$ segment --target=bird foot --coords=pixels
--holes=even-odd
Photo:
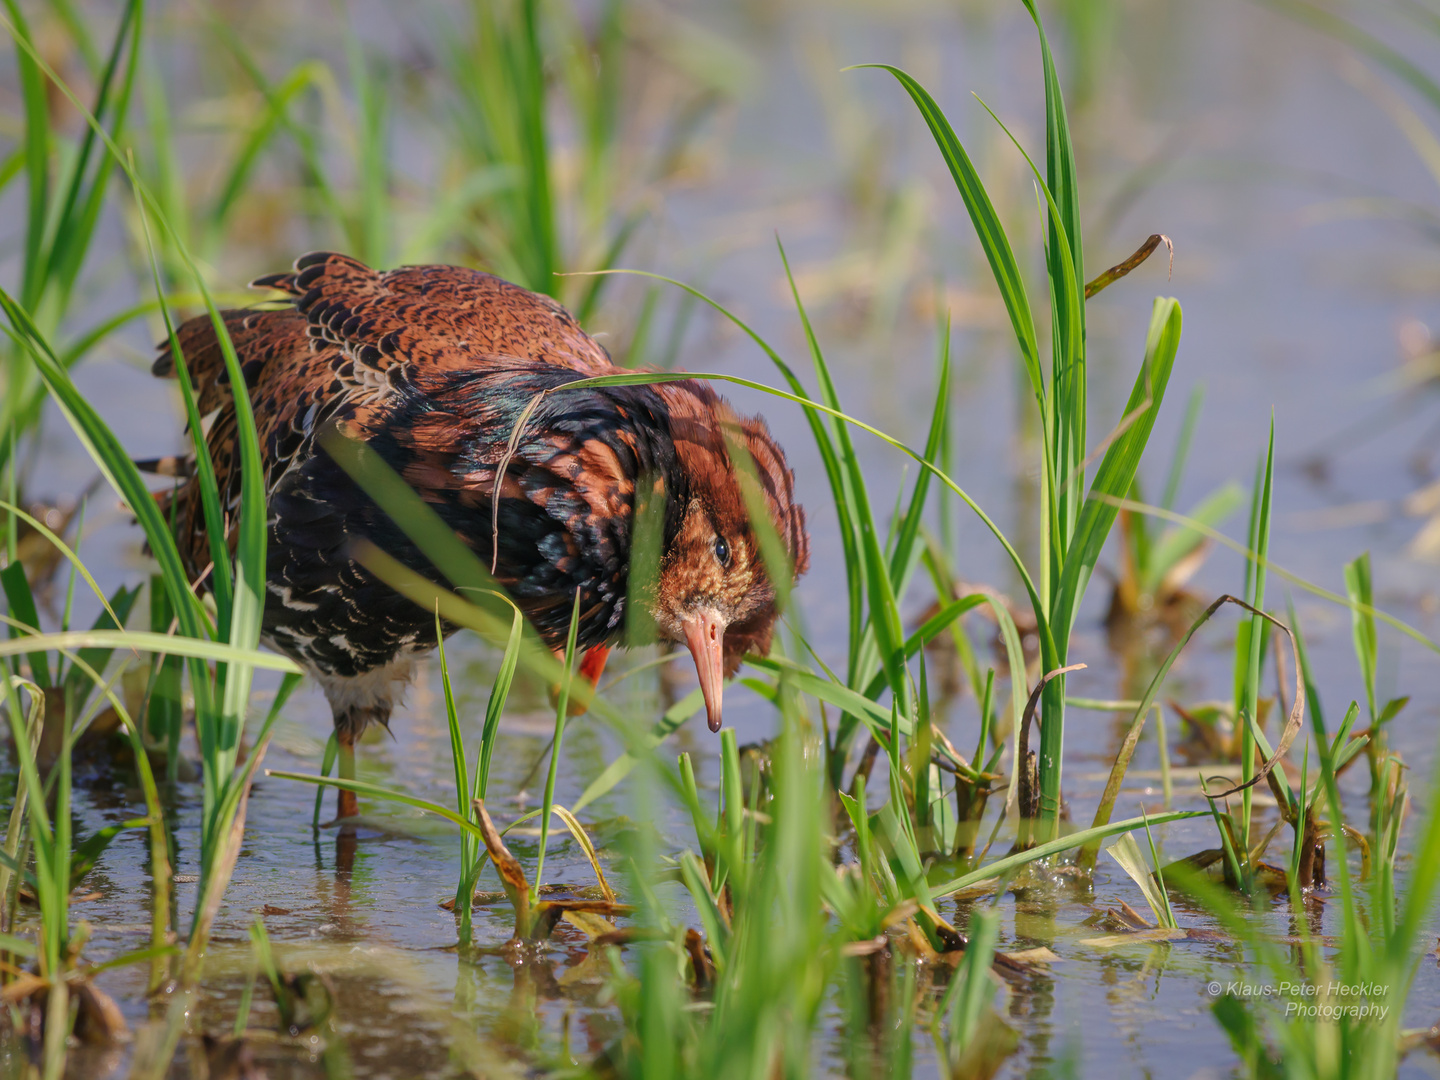
[[[342,789],[338,791],[336,818],[329,825],[342,825],[358,817],[359,811],[357,794],[352,791]],[[350,774],[353,778],[353,757],[349,769]],[[342,767],[342,776],[347,771]]]

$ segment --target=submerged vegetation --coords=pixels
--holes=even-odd
[[[937,315],[933,406],[915,438],[889,435],[850,399],[783,244],[773,262],[793,306],[795,350],[698,285],[619,265],[661,266],[663,193],[679,184],[714,112],[747,81],[744,57],[697,27],[614,0],[586,12],[538,0],[481,0],[441,29],[434,78],[422,86],[342,18],[341,56],[273,71],[251,32],[203,8],[195,17],[232,105],[200,171],[178,132],[181,110],[157,54],[170,27],[140,0],[105,15],[6,0],[0,22],[13,45],[17,114],[0,169],[0,196],[20,207],[15,273],[4,276],[0,384],[8,825],[0,861],[0,970],[6,1076],[256,1076],[262,1064],[366,1076],[384,1018],[346,1014],[355,983],[410,978],[386,958],[316,956],[272,876],[252,917],[227,910],[271,835],[249,817],[262,802],[337,784],[365,798],[375,829],[401,828],[380,808],[401,805],[459,835],[448,883],[419,882],[438,919],[418,923],[456,982],[435,1074],[672,1077],[991,1075],[1065,1057],[1025,1025],[1050,996],[1060,961],[1130,972],[1175,961],[1240,1076],[1386,1076],[1437,1039],[1405,1005],[1430,942],[1440,870],[1440,777],[1413,772],[1395,731],[1420,711],[1384,690],[1385,627],[1433,653],[1440,645],[1380,608],[1368,553],[1344,567],[1345,595],[1325,592],[1271,562],[1278,452],[1275,427],[1244,436],[1258,451],[1243,543],[1217,531],[1248,499],[1233,481],[1175,512],[1202,398],[1191,396],[1157,504],[1146,502],[1142,476],[1173,375],[1185,364],[1180,304],[1160,297],[1122,363],[1128,392],[1106,404],[1086,305],[1171,242],[1159,235],[1101,274],[1084,260],[1081,179],[1061,75],[1032,0],[1044,105],[1043,155],[983,106],[1026,175],[1003,192],[921,80],[893,65],[845,73],[864,94],[904,96],[923,122],[967,216],[1018,365],[1035,513],[1013,540],[962,479],[986,464],[955,460],[953,326]],[[311,767],[265,769],[303,676],[289,660],[260,649],[267,517],[254,416],[237,408],[243,483],[237,506],[224,505],[173,329],[185,314],[214,318],[232,386],[245,380],[218,313],[267,232],[294,251],[330,243],[380,265],[425,259],[469,262],[564,301],[588,327],[610,319],[612,353],[648,373],[575,381],[575,387],[666,379],[700,318],[750,339],[774,372],[772,384],[709,368],[686,375],[752,391],[793,446],[810,437],[823,484],[811,528],[832,538],[836,663],[794,594],[773,655],[751,658],[740,678],[773,717],[767,742],[671,738],[702,706],[699,692],[671,693],[659,653],[590,691],[573,676],[578,600],[564,657],[547,651],[478,560],[402,480],[357,447],[328,449],[445,577],[440,587],[371,547],[354,556],[414,602],[480,638],[484,664],[456,663],[463,636],[437,653],[443,767],[454,801],[432,798],[405,774],[329,778],[334,754],[309,743],[286,757]],[[187,578],[164,512],[103,403],[81,389],[84,364],[144,326],[172,346],[209,536],[234,515],[236,544],[214,543],[206,591]],[[1337,708],[1352,673],[1318,668],[1285,584],[1329,602],[1350,625],[1363,698]],[[1086,597],[1096,573],[1109,575],[1109,640],[1132,642],[1120,699],[1079,697],[1069,679],[1095,660]],[[94,879],[132,859],[150,921],[91,950],[97,929],[77,915]],[[117,497],[144,535],[146,568],[105,593],[85,520]],[[64,430],[102,480],[68,510],[32,501],[40,443]],[[353,830],[327,834],[296,816],[340,912],[366,869]],[[1116,719],[1102,791],[1082,812],[1066,730],[1105,715]],[[413,117],[396,103],[417,92],[445,150],[431,176],[396,166]],[[1176,664],[1222,641],[1228,663],[1220,700],[1197,700]],[[1217,542],[1244,554],[1235,596],[1197,593],[1194,573]],[[962,513],[1004,554],[1007,580],[982,586],[971,546],[955,539]],[[1096,886],[1114,862],[1150,911],[1101,907]],[[1078,901],[1095,933],[1054,952],[1056,911]],[[1159,791],[1126,786],[1147,725],[1154,736]],[[97,318],[92,298],[123,263],[138,294]],[[753,514],[773,581],[792,579],[765,513]],[[103,777],[109,824],[94,827],[76,772]],[[875,446],[910,470],[893,492],[870,456]],[[599,760],[575,782],[564,756],[579,738]],[[1182,942],[1233,974],[1206,987]],[[539,712],[543,737],[517,740],[506,725]],[[1358,796],[1341,782],[1364,769],[1370,783]],[[1194,785],[1171,751],[1201,767]]]

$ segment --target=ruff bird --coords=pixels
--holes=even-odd
[[[687,646],[694,659],[711,730],[720,730],[723,686],[747,652],[767,654],[777,616],[776,597],[742,493],[738,458],[748,457],[796,579],[808,566],[808,536],[785,455],[760,418],[742,417],[702,380],[560,390],[569,381],[623,372],[558,302],[479,271],[444,265],[409,266],[381,273],[344,254],[303,255],[289,272],[259,278],[252,286],[277,292],[284,303],[222,313],[243,372],[258,428],[269,518],[263,640],[313,673],[331,704],[343,775],[354,776],[354,743],[370,723],[385,724],[417,658],[438,644],[435,615],[400,595],[356,560],[356,541],[366,540],[437,583],[442,575],[325,451],[319,436],[331,428],[368,446],[410,485],[481,559],[551,648],[563,650],[578,589],[582,674],[594,682],[611,645],[624,643],[637,492],[662,495],[663,522],[657,578],[644,599],[658,637]],[[222,350],[208,315],[181,325],[177,340],[195,390],[228,521],[238,513],[240,485],[236,421]],[[179,547],[196,579],[211,560],[199,485],[188,477],[169,497]],[[168,341],[152,367],[158,377],[175,377]],[[339,819],[356,815],[356,796],[340,791]],[[546,392],[511,442],[519,419],[540,392]]]

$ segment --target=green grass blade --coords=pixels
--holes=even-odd
[[[69,562],[76,573],[83,577],[103,607],[109,608],[109,601],[86,566],[64,541],[41,521],[10,501],[0,500],[0,508],[13,517],[28,524],[48,542]],[[111,609],[111,615],[117,619],[117,624],[123,624],[123,620]]]
[[[466,754],[445,650],[443,627],[438,612],[435,618],[437,637],[437,656],[440,672],[446,720],[451,743],[452,763],[454,771],[459,812],[467,814],[470,806],[470,786]]]
[[[753,459],[745,442],[728,430],[722,429],[722,435],[733,466],[745,509],[760,550],[761,560],[774,593],[774,610],[782,617],[787,611],[794,578],[794,562],[771,517],[764,482],[760,479]],[[643,555],[632,540],[632,574],[638,572],[634,561]],[[657,552],[651,563],[658,564],[658,543]],[[636,529],[636,542],[640,538]]]
[[[97,130],[87,126],[71,171],[70,179],[57,213],[44,272],[46,280],[55,282],[62,298],[68,297],[99,219],[114,163],[108,154],[101,154],[92,175],[87,177],[89,162],[96,152]],[[109,120],[111,139],[120,138],[127,114],[139,59],[140,37],[143,28],[142,7],[138,0],[129,0],[117,28],[115,39],[98,86],[92,115],[99,121]],[[118,90],[112,85],[128,42],[129,54]]]
[[[1352,640],[1365,688],[1369,715],[1372,725],[1377,717],[1376,677],[1378,651],[1378,642],[1373,607],[1373,583],[1369,553],[1365,552],[1344,567],[1344,576],[1347,593],[1352,602]]]
[[[40,621],[23,563],[14,561],[0,571],[0,582],[7,600],[11,618],[30,630],[32,635],[40,634]],[[52,686],[48,657],[42,649],[24,652],[29,663],[33,682],[42,687]],[[9,631],[12,640],[19,636],[20,628],[11,623]],[[25,640],[33,640],[33,636],[27,635]]]
[[[1287,595],[1287,607],[1288,621],[1294,635],[1297,658],[1304,681],[1307,703],[1317,741],[1325,740],[1327,736],[1320,696],[1308,652],[1305,636],[1292,598]]]
[[[1236,603],[1235,598],[1227,594],[1218,598],[1195,620],[1158,667],[1143,695],[1135,705],[1130,724],[1130,736],[1126,739],[1132,745],[1138,738],[1145,718],[1159,693],[1168,674],[1197,631],[1226,603]],[[1093,819],[1093,827],[1105,826],[1121,785],[1128,762],[1123,750],[1115,762]],[[1087,845],[1078,859],[1080,866],[1093,868],[1098,845]]]
[[[60,971],[60,957],[68,927],[65,903],[68,893],[68,870],[57,879],[54,871],[59,855],[56,840],[58,830],[53,828],[47,806],[46,788],[40,779],[34,753],[20,710],[12,707],[6,710],[17,752],[20,780],[26,795],[26,809],[30,820],[29,834],[34,850],[36,896],[47,932],[42,943],[46,963],[42,971]],[[23,687],[32,697],[31,718],[39,722],[35,709],[44,709],[41,689],[33,683],[11,676],[7,686],[16,689]],[[69,805],[57,803],[58,812],[68,819]],[[68,761],[68,753],[61,756]]]
[[[1240,696],[1236,702],[1237,724],[1242,724],[1241,777],[1248,781],[1254,773],[1254,732],[1258,717],[1262,658],[1267,626],[1259,615],[1252,615],[1246,636],[1237,637],[1237,663],[1244,662]],[[1257,500],[1253,517],[1251,546],[1261,560],[1268,557],[1273,496],[1274,422],[1272,409],[1268,442],[1261,483],[1257,488]],[[1261,561],[1249,564],[1251,570],[1247,600],[1253,608],[1264,610],[1266,571]],[[1242,796],[1239,825],[1241,837],[1249,837],[1253,791],[1247,787]],[[1241,644],[1247,655],[1238,654]]]
[[[192,683],[205,767],[202,833],[202,896],[186,962],[186,979],[198,977],[198,965],[223,886],[234,864],[217,867],[214,859],[221,849],[238,856],[238,838],[224,809],[240,814],[258,753],[237,780],[234,768],[252,669],[243,659],[225,673],[221,714],[214,718],[208,672],[200,665],[192,665]],[[252,646],[258,642],[265,576],[265,492],[253,415],[247,394],[238,390],[246,385],[228,331],[197,267],[161,214],[159,218],[202,296],[220,344],[233,394],[242,477],[236,564],[236,596],[228,629],[230,643]],[[159,513],[129,459],[110,446],[100,467],[131,503],[162,566],[183,632],[199,639],[205,620],[197,599],[189,589],[173,542],[163,529],[152,528]],[[19,46],[71,102],[130,179],[138,197],[158,213],[159,206],[113,138],[8,19],[0,18]],[[46,370],[46,360],[56,364],[53,352],[23,310],[1,293],[0,303],[34,358],[53,394],[70,386]],[[95,439],[118,445],[84,402],[62,401],[61,406],[90,448]],[[93,422],[73,422],[87,411]]]
[[[930,470],[921,468],[918,473],[909,504],[898,531],[890,562],[890,577],[897,596],[903,597],[911,574],[921,554],[917,547],[932,474]],[[942,334],[940,366],[936,390],[936,400],[924,452],[925,459],[932,463],[938,463],[947,422],[950,388],[951,361],[950,352],[950,321],[947,315]]]
[[[227,535],[226,518],[221,509],[221,496],[204,424],[200,415],[187,361],[180,347],[173,319],[165,302],[159,267],[151,237],[143,199],[137,199],[157,303],[163,319],[191,439],[194,447],[193,466],[200,495],[212,567],[210,583],[215,602],[217,626],[228,625],[233,615],[233,569]]]
[[[1043,403],[1045,393],[1034,320],[1022,277],[1007,235],[973,164],[945,115],[925,89],[902,69],[887,64],[866,64],[859,67],[874,67],[890,72],[910,95],[930,130],[964,201],[1010,318],[1030,385],[1037,402]]]
[[[450,736],[458,812],[468,818],[471,814],[471,796],[466,753],[453,691],[446,654],[442,622],[437,610],[435,618],[437,637],[437,652],[448,731]],[[466,944],[470,942],[474,868],[477,845],[474,839],[467,834],[461,833],[461,869],[454,900],[454,910],[460,917],[460,941]]]
[[[977,909],[971,917],[964,957],[936,1011],[936,1018],[948,1015],[950,1028],[949,1037],[953,1053],[970,1045],[975,1038],[989,1002],[993,1000],[995,987],[989,975],[999,931],[1000,915],[994,908]]]
[[[122,630],[141,592],[139,585],[128,590],[122,585],[97,616],[92,626],[92,631]],[[71,666],[63,681],[71,708],[79,715],[83,710],[94,682],[80,666]],[[114,652],[110,649],[96,648],[80,650],[79,655],[87,667],[102,674]]]
[[[352,791],[358,794],[393,802],[419,809],[450,821],[482,845],[484,841],[484,833],[475,822],[440,804],[419,798],[400,791],[369,782],[267,769],[266,776]]]
[[[358,150],[357,170],[360,190],[356,214],[355,251],[362,260],[372,266],[390,265],[391,236],[389,215],[391,166],[386,139],[387,89],[379,85],[371,63],[365,55],[351,21],[346,20],[344,37],[348,68],[358,116],[355,139]]]
[[[228,52],[251,80],[296,146],[304,164],[304,180],[313,189],[325,211],[339,229],[345,230],[346,214],[344,206],[326,172],[323,154],[313,132],[292,120],[277,91],[245,46],[241,36],[215,12],[207,8],[216,42]],[[328,86],[338,92],[333,74],[323,62],[314,60],[308,68],[302,65],[308,77],[317,87]]]
[[[1116,834],[1152,826],[1209,815],[1209,811],[1173,811],[1149,817],[1132,818],[1076,832],[993,862],[952,880],[929,887],[933,896],[940,898],[991,878],[1003,877],[1022,866],[1058,853],[1087,845]]]
[[[475,552],[461,541],[428,504],[366,444],[350,439],[336,431],[321,437],[321,446],[391,518],[419,548],[422,554],[459,588],[473,590],[477,595],[496,596],[501,590]]]
[[[1138,887],[1157,924],[1165,929],[1174,929],[1174,921],[1169,915],[1167,899],[1159,888],[1132,832],[1122,834],[1105,852],[1113,859]]]
[[[244,663],[257,668],[298,674],[302,671],[291,659],[276,654],[243,649],[202,638],[192,638],[141,631],[90,630],[43,634],[0,643],[0,656],[17,655],[36,648],[56,650],[89,649],[130,649],[161,654],[178,655],[229,663]]]
[[[1046,185],[1059,208],[1059,223],[1066,237],[1066,243],[1057,243],[1056,229],[1053,224],[1049,245],[1052,255],[1068,254],[1072,262],[1074,279],[1083,283],[1085,279],[1082,256],[1080,207],[1074,149],[1059,79],[1044,27],[1032,0],[1023,0],[1035,24],[1041,49],[1046,102],[1047,169]],[[1084,326],[1084,300],[1082,292],[1076,297],[1082,337]],[[1052,281],[1060,276],[1052,270]]]
[[[538,901],[549,835],[550,820],[558,771],[559,761],[567,719],[581,609],[581,590],[576,588],[565,650],[562,677],[557,698],[555,727],[543,799],[537,867],[531,890],[532,904]]]
[[[977,99],[1025,159],[1035,177],[1036,188],[1048,208],[1047,220],[1052,240],[1046,249],[1052,307],[1052,370],[1049,395],[1042,404],[1048,438],[1045,447],[1047,508],[1044,513],[1048,527],[1050,571],[1056,573],[1066,556],[1076,526],[1086,454],[1086,383],[1084,361],[1083,278],[1077,278],[1062,214],[1048,185],[1020,142],[982,99]]]
[[[45,227],[49,213],[50,178],[50,121],[45,78],[28,45],[31,39],[28,25],[15,0],[3,0],[11,21],[11,32],[16,44],[16,60],[25,116],[25,158],[28,189],[28,202],[24,254],[24,269],[20,293],[26,307],[38,306],[44,287],[42,272]]]
[[[1416,966],[1415,954],[1422,939],[1423,928],[1434,913],[1435,894],[1440,884],[1440,803],[1434,795],[1440,791],[1440,773],[1432,771],[1430,809],[1422,826],[1416,833],[1400,918],[1391,937],[1390,950],[1392,962],[1399,970],[1409,969],[1412,979]]]
[[[829,482],[844,556],[849,620],[849,670],[852,677],[857,673],[858,653],[864,630],[864,558],[852,509],[851,476],[841,461],[854,461],[854,452],[845,425],[832,421],[828,428],[817,412],[805,410]],[[787,254],[777,238],[777,245],[795,306],[807,340],[822,399],[832,408],[839,409],[838,396],[790,267]],[[802,397],[810,397],[779,356],[751,331],[751,336],[771,358],[794,393]]]
[[[28,350],[52,397],[113,489],[125,500],[140,523],[156,560],[160,563],[182,631],[187,637],[206,638],[204,613],[197,598],[185,586],[186,576],[172,535],[133,462],[98,413],[78,391],[28,314],[7,294],[0,290],[0,304],[13,327],[12,336]]]
[[[1066,640],[1092,570],[1113,525],[1118,509],[1115,500],[1123,499],[1130,490],[1169,381],[1181,335],[1182,321],[1180,305],[1174,300],[1158,299],[1153,307],[1144,360],[1121,418],[1134,418],[1110,443],[1096,472],[1076,526],[1073,545],[1065,561],[1055,603],[1057,619],[1051,629],[1058,640]]]
[[[331,770],[335,765],[338,754],[338,739],[333,729],[328,737],[322,756],[320,771],[321,780],[328,778]],[[312,830],[319,830],[325,787],[317,786],[312,814]]]
[[[643,738],[642,747],[647,751],[658,745],[685,722],[700,711],[703,706],[702,692],[697,688],[670,707],[662,717]],[[636,753],[627,751],[615,759],[587,787],[572,807],[572,813],[577,813],[608,793],[630,773],[638,762]]]
[[[476,771],[474,797],[483,800],[487,796],[491,762],[497,737],[499,724],[521,656],[524,624],[522,611],[512,603],[513,614],[510,632],[505,644],[500,666],[491,687],[482,733],[481,748]],[[501,594],[502,599],[509,599]]]

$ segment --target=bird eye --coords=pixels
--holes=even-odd
[[[727,569],[729,568],[731,559],[731,553],[727,540],[722,536],[717,536],[714,543],[714,553],[721,566]]]

